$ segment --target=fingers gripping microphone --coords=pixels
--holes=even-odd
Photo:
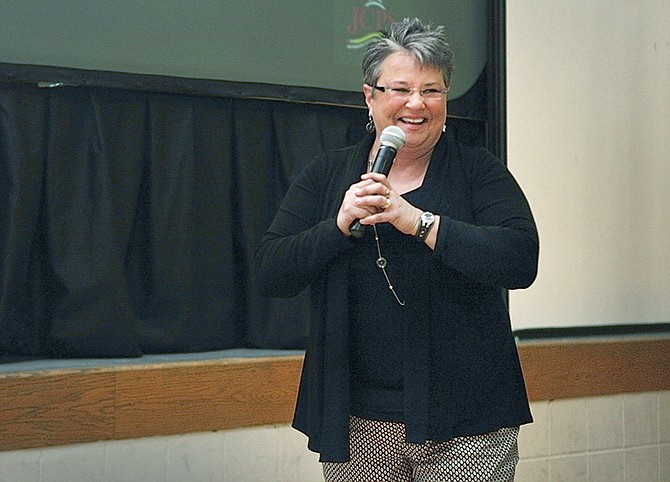
[[[405,142],[405,134],[398,126],[388,126],[381,132],[380,139],[380,147],[378,151],[372,167],[371,172],[382,173],[380,174],[388,175],[398,150],[404,146]],[[361,225],[357,219],[350,227],[350,232],[352,236],[359,238],[363,236],[365,226]]]

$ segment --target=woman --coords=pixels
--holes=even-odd
[[[539,241],[531,212],[523,193],[505,166],[486,151],[460,145],[446,128],[446,100],[451,81],[453,55],[443,37],[443,28],[426,26],[417,19],[396,22],[367,48],[363,61],[365,101],[369,110],[371,135],[357,145],[325,153],[303,171],[289,189],[273,223],[261,241],[255,258],[258,289],[267,296],[293,296],[310,285],[312,302],[310,334],[293,426],[309,436],[309,448],[320,453],[327,481],[470,480],[512,480],[518,457],[516,442],[519,425],[532,421],[502,288],[527,288],[536,276]],[[406,136],[388,176],[368,171],[380,146],[380,135],[387,126],[398,126]],[[351,236],[350,227],[357,219],[366,228],[362,237]]]

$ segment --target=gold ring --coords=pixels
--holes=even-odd
[[[390,206],[391,204],[391,200],[388,198],[387,198],[385,203],[381,208],[382,212],[383,211],[387,210]]]
[[[386,198],[390,198],[389,197],[391,193],[391,190],[389,189],[387,189],[385,195]]]

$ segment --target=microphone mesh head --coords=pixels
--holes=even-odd
[[[395,149],[396,151],[403,147],[405,143],[405,135],[402,129],[396,126],[389,126],[384,128],[380,135],[380,144],[389,146]]]

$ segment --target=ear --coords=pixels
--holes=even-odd
[[[373,88],[367,84],[363,84],[363,91],[365,99],[366,105],[367,105],[370,110],[371,108],[371,104],[372,98]]]

